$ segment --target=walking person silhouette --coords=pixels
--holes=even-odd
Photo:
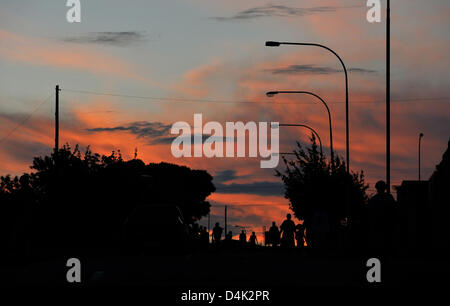
[[[269,236],[270,242],[274,248],[280,244],[280,232],[275,222],[272,222],[272,225],[269,230]]]
[[[245,246],[246,242],[247,238],[246,240],[246,234],[245,230],[242,230],[239,236],[239,241],[242,246]]]
[[[251,236],[249,238],[249,242],[252,247],[256,246],[257,240],[257,238],[255,232],[252,232]]]
[[[295,239],[297,242],[297,247],[299,248],[303,248],[304,246],[304,228],[303,224],[299,224],[301,223],[297,224],[295,228],[296,228],[295,235]]]
[[[200,239],[202,243],[203,248],[204,247],[209,245],[209,234],[207,229],[205,228],[207,227],[202,227],[200,233]]]
[[[286,216],[286,220],[284,220],[280,227],[281,231],[280,231],[282,236],[281,241],[281,246],[286,247],[290,248],[295,246],[295,241],[294,237],[295,229],[295,224],[291,219],[292,215],[288,213]]]
[[[222,226],[221,228],[219,223],[218,221],[215,225],[215,227],[213,229],[213,234],[212,232],[213,237],[213,241],[216,245],[220,242],[223,230]]]
[[[383,181],[378,181],[375,186],[377,193],[369,200],[368,207],[368,222],[369,248],[373,251],[380,252],[384,254],[391,252],[392,246],[392,237],[394,233],[396,218],[396,212],[395,201],[392,195],[386,192],[387,188],[387,184]]]

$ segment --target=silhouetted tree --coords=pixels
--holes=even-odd
[[[17,217],[11,219],[10,216],[18,216],[25,221],[32,214],[33,222],[27,235],[42,245],[46,242],[48,246],[59,247],[69,246],[100,247],[110,244],[119,234],[126,219],[138,204],[174,204],[180,207],[186,222],[192,223],[209,213],[210,204],[205,200],[215,189],[211,176],[205,170],[193,170],[188,167],[165,163],[153,163],[146,165],[143,161],[136,158],[127,161],[123,160],[120,151],[105,155],[94,153],[89,148],[82,154],[77,145],[73,150],[68,144],[59,150],[57,156],[53,153],[48,156],[34,158],[31,168],[33,172],[19,177],[3,176],[0,180],[0,198],[2,205],[10,208],[9,215],[10,222],[17,224]],[[13,223],[8,227],[13,228]]]
[[[182,211],[185,218],[188,223],[193,223],[209,213],[210,207],[209,202],[204,200],[212,193],[216,190],[212,182],[213,177],[204,170],[191,170],[190,168],[167,163],[149,163],[145,169],[147,174],[151,176],[152,186],[149,195],[149,200],[161,203],[173,203],[178,205]]]
[[[335,232],[341,226],[341,221],[348,217],[356,223],[360,222],[363,215],[364,204],[366,203],[367,197],[365,192],[368,187],[364,182],[364,176],[363,172],[347,174],[345,164],[337,154],[333,163],[328,160],[319,151],[313,134],[311,141],[311,147],[304,149],[301,144],[297,142],[297,149],[294,151],[296,159],[289,161],[283,158],[286,168],[284,173],[277,171],[277,176],[281,177],[285,185],[285,196],[290,202],[290,207],[294,214],[298,219],[303,220],[307,231],[307,239],[311,239],[312,227],[313,219],[318,212],[327,214],[327,226],[329,226],[331,232]],[[348,207],[345,200],[348,192],[350,199],[350,204]]]
[[[30,185],[30,174],[25,174],[13,178],[9,175],[0,177],[0,201],[2,213],[0,220],[0,243],[4,246],[0,256],[8,255],[12,255],[16,258],[21,253],[26,253],[31,241],[31,237],[26,234],[30,232],[30,228],[32,213],[32,208],[35,203],[36,198],[33,190]]]
[[[432,243],[435,248],[440,249],[447,249],[447,255],[450,250],[450,245],[449,238],[450,232],[448,224],[448,220],[450,213],[450,194],[449,190],[450,184],[450,141],[449,139],[447,149],[444,153],[441,162],[437,165],[435,170],[430,179],[430,206],[432,214]]]

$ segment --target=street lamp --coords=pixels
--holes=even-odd
[[[317,138],[319,142],[320,148],[321,156],[323,156],[322,143],[321,139],[318,133],[311,127],[307,125],[301,124],[278,124],[278,126],[283,127],[281,126],[288,127],[301,127],[309,129]],[[290,154],[288,153],[279,153],[282,154]]]
[[[341,58],[336,52],[329,48],[323,45],[314,43],[304,43],[284,42],[270,41],[266,41],[264,45],[271,47],[278,47],[281,45],[293,45],[312,46],[319,47],[327,50],[332,53],[337,57],[341,64],[344,70],[345,76],[346,101],[346,170],[349,175],[349,162],[350,158],[349,157],[350,153],[349,146],[349,117],[348,84],[348,76],[346,66]]]
[[[419,136],[418,154],[418,180],[421,181],[421,140],[424,135],[423,133],[420,133]]]
[[[332,130],[332,125],[331,114],[328,106],[326,102],[319,96],[311,92],[305,91],[271,91],[266,93],[267,97],[272,97],[278,94],[307,94],[315,97],[321,101],[325,107],[328,113],[329,124],[330,142],[330,150],[331,160],[333,163],[334,159],[333,141]]]

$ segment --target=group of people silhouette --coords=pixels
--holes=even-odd
[[[289,248],[295,247],[297,244],[297,247],[301,248],[304,246],[305,230],[303,224],[300,223],[296,225],[292,219],[291,214],[287,214],[285,219],[279,227],[277,226],[275,220],[272,224],[266,237],[266,244],[275,247],[279,246]]]
[[[392,195],[386,192],[387,186],[384,181],[380,181],[375,185],[377,192],[369,201],[367,205],[367,217],[366,221],[367,239],[370,242],[368,247],[378,249],[390,249],[392,240],[391,238],[395,225],[396,214],[395,207],[396,203]],[[278,227],[275,221],[273,221],[269,231],[265,233],[265,244],[273,247],[292,248],[303,248],[307,246],[317,248],[322,247],[327,239],[322,239],[321,231],[316,232],[317,230],[314,217],[311,228],[307,228],[304,222],[295,223],[292,219],[292,215],[288,213],[285,220]],[[211,234],[211,244],[216,246],[223,242],[228,243],[233,240],[233,235],[232,231],[225,232],[218,221],[213,228]],[[194,224],[192,229],[195,234],[196,239],[203,245],[209,245],[210,241],[209,230],[205,227]],[[241,246],[256,246],[258,243],[258,239],[254,230],[247,240],[247,231],[243,229],[239,235],[238,241]]]
[[[245,230],[242,230],[239,236],[239,241],[241,245],[245,245],[247,241],[247,237],[246,232]],[[253,231],[248,240],[248,243],[253,246],[255,246],[258,242],[257,237],[254,231]]]
[[[196,245],[204,247],[210,245],[210,235],[206,226],[202,226],[194,223],[190,229],[190,235],[192,239]],[[217,222],[214,227],[211,234],[211,244],[215,246],[219,245],[223,242],[228,243],[233,240],[233,235],[232,231],[228,231],[225,235],[223,240],[222,238],[224,231],[219,222]],[[239,241],[241,245],[247,245],[256,246],[258,242],[257,237],[255,232],[252,232],[247,242],[247,235],[245,230],[242,230],[239,236]]]
[[[266,237],[266,244],[269,244],[273,246],[294,247],[297,243],[297,247],[303,247],[304,245],[305,230],[302,224],[295,224],[292,218],[291,214],[287,214],[286,218],[281,225],[279,229],[274,221],[269,231],[269,237]],[[221,241],[229,242],[233,240],[233,234],[231,230],[225,233],[223,241],[222,237],[224,233],[224,229],[221,227],[219,222],[216,222],[211,234],[211,242],[213,245],[217,245],[221,243]],[[195,239],[202,242],[202,244],[209,244],[209,234],[206,227],[195,224],[191,230]],[[245,245],[256,246],[258,243],[258,239],[255,232],[253,230],[247,240],[247,235],[246,230],[243,229],[239,235],[239,241],[240,245]]]
[[[248,243],[253,246],[255,246],[258,242],[256,234],[253,230],[247,242],[247,235],[245,230],[242,230],[239,236],[239,241],[241,245],[245,245]],[[212,243],[216,245],[220,243],[223,231],[223,228],[221,227],[219,222],[217,222],[214,227],[212,233]],[[225,241],[227,242],[232,241],[233,234],[231,230],[229,232],[225,234]]]

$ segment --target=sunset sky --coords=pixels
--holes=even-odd
[[[334,148],[340,156],[345,156],[345,98],[344,75],[336,58],[322,49],[310,47],[284,46],[277,48],[264,47],[265,40],[322,43],[340,53],[349,70],[350,130],[350,166],[353,171],[364,170],[372,194],[375,181],[385,178],[385,13],[381,23],[368,23],[366,0],[304,0],[300,1],[222,0],[119,1],[115,0],[81,1],[81,23],[67,23],[65,1],[49,1],[0,0],[0,175],[28,173],[33,156],[50,154],[54,142],[53,121],[55,84],[61,85],[60,105],[61,117],[60,143],[78,144],[104,154],[120,149],[125,158],[132,158],[136,147],[139,157],[146,162],[171,162],[209,171],[218,190],[210,198],[212,205],[212,222],[223,221],[223,204],[229,204],[229,223],[236,235],[239,226],[249,226],[257,231],[272,221],[281,222],[288,210],[287,200],[283,198],[283,188],[273,169],[260,169],[259,158],[172,158],[170,127],[174,122],[183,121],[193,124],[194,113],[203,113],[203,122],[254,121],[307,124],[317,130],[322,139],[325,153],[329,154],[328,118],[324,106],[307,96],[282,95],[269,99],[264,93],[271,90],[303,90],[315,92],[328,102],[333,118]],[[422,178],[428,178],[441,158],[450,136],[450,59],[450,2],[446,0],[392,0],[391,113],[392,123],[392,184],[397,185],[406,179],[417,179],[417,146],[419,133],[424,132],[422,158]],[[303,129],[280,127],[280,151],[292,151],[296,140],[306,142],[311,133]],[[277,169],[284,169],[281,161]]]

